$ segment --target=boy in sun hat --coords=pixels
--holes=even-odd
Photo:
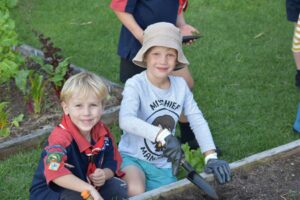
[[[205,157],[206,172],[213,173],[220,183],[224,183],[230,180],[230,169],[228,163],[217,158],[216,149],[210,130],[207,123],[198,107],[186,82],[183,78],[170,75],[173,70],[183,67],[189,63],[182,50],[182,46],[180,30],[170,23],[162,22],[148,26],[144,33],[144,38],[142,47],[132,61],[137,65],[147,69],[143,72],[134,76],[127,81],[124,88],[119,117],[119,123],[123,133],[119,145],[119,150],[123,158],[122,169],[126,174],[124,178],[127,183],[129,196],[133,196],[159,187],[176,181],[176,176],[183,154],[180,144],[175,135],[174,137],[176,124],[182,111],[187,117],[196,136],[196,138]]]
[[[123,199],[127,198],[127,189],[124,181],[113,176],[122,176],[123,172],[120,171],[121,157],[114,143],[113,137],[109,130],[100,120],[103,110],[103,102],[106,98],[108,94],[108,90],[100,78],[94,74],[87,72],[82,72],[69,78],[64,85],[60,95],[61,103],[64,113],[61,123],[55,127],[49,136],[47,144],[43,151],[37,168],[33,178],[32,185],[30,189],[30,200],[64,200],[68,199],[77,200],[82,200],[81,192],[88,190],[94,200],[111,199]]]
[[[142,45],[143,37],[143,32],[149,25],[160,22],[168,22],[173,24],[180,29],[182,36],[189,36],[195,34],[199,34],[199,31],[185,20],[184,13],[190,5],[188,0],[120,0],[111,0],[110,8],[114,11],[115,14],[122,24],[119,37],[118,54],[120,57],[120,64],[119,69],[120,81],[124,83],[133,76],[145,70],[132,62],[132,60],[136,55]],[[199,148],[194,134],[189,125],[185,116],[181,115],[180,119],[178,123],[180,129],[180,133],[185,133],[180,135],[181,144],[188,143],[191,149],[195,149]],[[183,77],[187,82],[190,89],[193,90],[194,82],[188,66],[184,67],[184,68],[172,71],[172,75]],[[189,44],[193,43],[195,41],[191,40]]]

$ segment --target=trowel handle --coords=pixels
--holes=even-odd
[[[181,162],[182,167],[187,171],[190,172],[192,172],[196,170],[184,159],[182,159]]]

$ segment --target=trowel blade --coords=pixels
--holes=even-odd
[[[187,179],[191,181],[194,184],[205,192],[210,197],[217,200],[219,198],[216,192],[213,187],[206,182],[201,176],[194,171],[193,171],[188,174]]]
[[[185,159],[182,159],[181,162],[182,167],[188,172],[187,179],[189,180],[199,188],[203,190],[204,192],[208,194],[208,196],[214,199],[219,199],[217,194],[212,186],[207,183],[195,170]]]

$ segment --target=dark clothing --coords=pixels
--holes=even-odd
[[[134,18],[140,27],[144,30],[148,26],[154,23],[161,22],[167,22],[171,23],[175,25],[176,23],[179,7],[179,0],[133,0],[121,1],[113,0],[111,4],[111,9],[126,12],[132,14]],[[122,26],[119,40],[118,53],[120,57],[125,58],[131,61],[137,53],[141,47],[140,43],[126,27],[123,24]]]
[[[30,199],[35,199],[52,200],[59,199],[61,194],[65,189],[52,182],[52,180],[67,174],[72,174],[84,181],[88,182],[87,177],[88,168],[91,164],[95,164],[96,168],[109,168],[117,175],[121,176],[124,174],[120,171],[121,157],[114,143],[113,137],[108,128],[101,122],[100,122],[94,126],[91,132],[92,144],[89,143],[79,132],[76,126],[72,122],[69,116],[64,115],[61,124],[55,128],[49,136],[47,144],[43,151],[37,168],[33,178],[32,185],[30,189]],[[87,155],[87,151],[95,150],[95,143],[99,150],[97,154]]]
[[[177,15],[181,12],[183,7],[186,5],[187,1],[185,0],[123,0],[112,0],[110,7],[114,10],[125,12],[132,14],[134,18],[140,27],[144,30],[150,25],[159,22],[168,22],[176,25]],[[140,73],[143,69],[140,70],[139,67],[132,67],[135,69],[127,69],[135,64],[131,64],[132,60],[135,56],[141,47],[140,43],[126,27],[123,24],[122,26],[119,39],[118,51],[118,55],[122,58],[128,61],[126,66],[122,66],[123,61],[121,59],[120,72],[120,79],[123,83],[129,78],[136,74]]]
[[[286,0],[286,8],[287,18],[289,21],[296,22],[298,21],[300,10],[300,0]]]
[[[134,64],[133,62],[123,58],[121,58],[120,65],[120,78],[121,82],[125,83],[127,79],[128,79],[133,76],[139,73],[140,73],[146,69],[146,68],[141,67]]]

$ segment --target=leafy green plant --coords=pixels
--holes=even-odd
[[[24,115],[22,114],[18,115],[17,117],[13,118],[11,122],[9,121],[8,117],[8,113],[6,112],[6,108],[9,103],[7,102],[0,102],[0,137],[6,137],[10,135],[10,129],[12,126],[19,127],[19,123],[23,120]]]
[[[185,155],[185,159],[190,163],[195,170],[199,173],[202,171],[203,171],[204,165],[204,157],[199,148],[196,150],[190,150],[190,148],[188,144],[183,144],[182,147],[183,150]]]
[[[43,65],[41,65],[43,70],[44,70],[50,75],[50,79],[49,79],[55,86],[57,90],[60,90],[62,86],[64,81],[65,81],[65,78],[64,78],[68,70],[69,62],[67,61],[71,58],[69,57],[61,61],[56,68],[52,65],[47,64]]]
[[[31,70],[27,70],[24,69],[20,70],[16,73],[15,82],[15,83],[18,88],[23,94],[24,95],[26,95],[27,91],[27,82],[30,71]]]
[[[24,61],[20,55],[16,52],[14,51],[12,47],[17,44],[17,35],[15,31],[15,25],[14,21],[10,18],[9,11],[4,2],[3,1],[0,5],[0,60],[0,83],[4,83],[8,81],[18,73],[19,67]]]
[[[4,109],[5,109],[8,103],[9,102],[1,102],[0,105],[0,136],[5,137],[9,135],[10,134],[10,130],[8,126],[9,124],[8,118],[8,114],[6,113]]]
[[[10,17],[8,8],[12,8],[16,6],[18,0],[3,0],[0,4],[0,83],[5,83],[14,78],[17,86],[25,95],[26,86],[26,82],[28,71],[26,70],[19,70],[20,66],[24,64],[24,60],[19,53],[13,50],[13,47],[18,44],[17,35],[15,31],[15,23]]]
[[[30,94],[33,105],[33,110],[35,114],[39,113],[41,112],[42,102],[42,101],[44,94],[45,83],[46,83],[43,78],[43,75],[36,73],[35,74],[32,70],[29,75],[30,89],[28,94],[29,96]]]
[[[36,59],[41,66],[44,71],[49,75],[49,79],[58,97],[60,96],[60,92],[64,82],[70,77],[72,70],[69,61],[70,57],[64,59],[62,55],[58,54],[61,50],[60,48],[54,47],[53,43],[49,37],[46,37],[42,34],[38,34],[36,31],[35,33],[38,37],[40,42],[42,45],[41,50],[43,51],[44,55],[44,60],[40,60]]]
[[[190,150],[190,148],[188,144],[183,144],[182,146],[183,152],[184,150],[185,159],[196,171],[198,173],[202,172],[204,168],[204,157],[200,151],[199,147],[197,150]],[[177,176],[178,179],[181,179],[186,177],[186,173],[184,169],[181,167]]]
[[[19,114],[18,116],[13,118],[11,122],[12,125],[18,128],[19,128],[20,124],[21,121],[22,123],[24,116],[24,114]]]

